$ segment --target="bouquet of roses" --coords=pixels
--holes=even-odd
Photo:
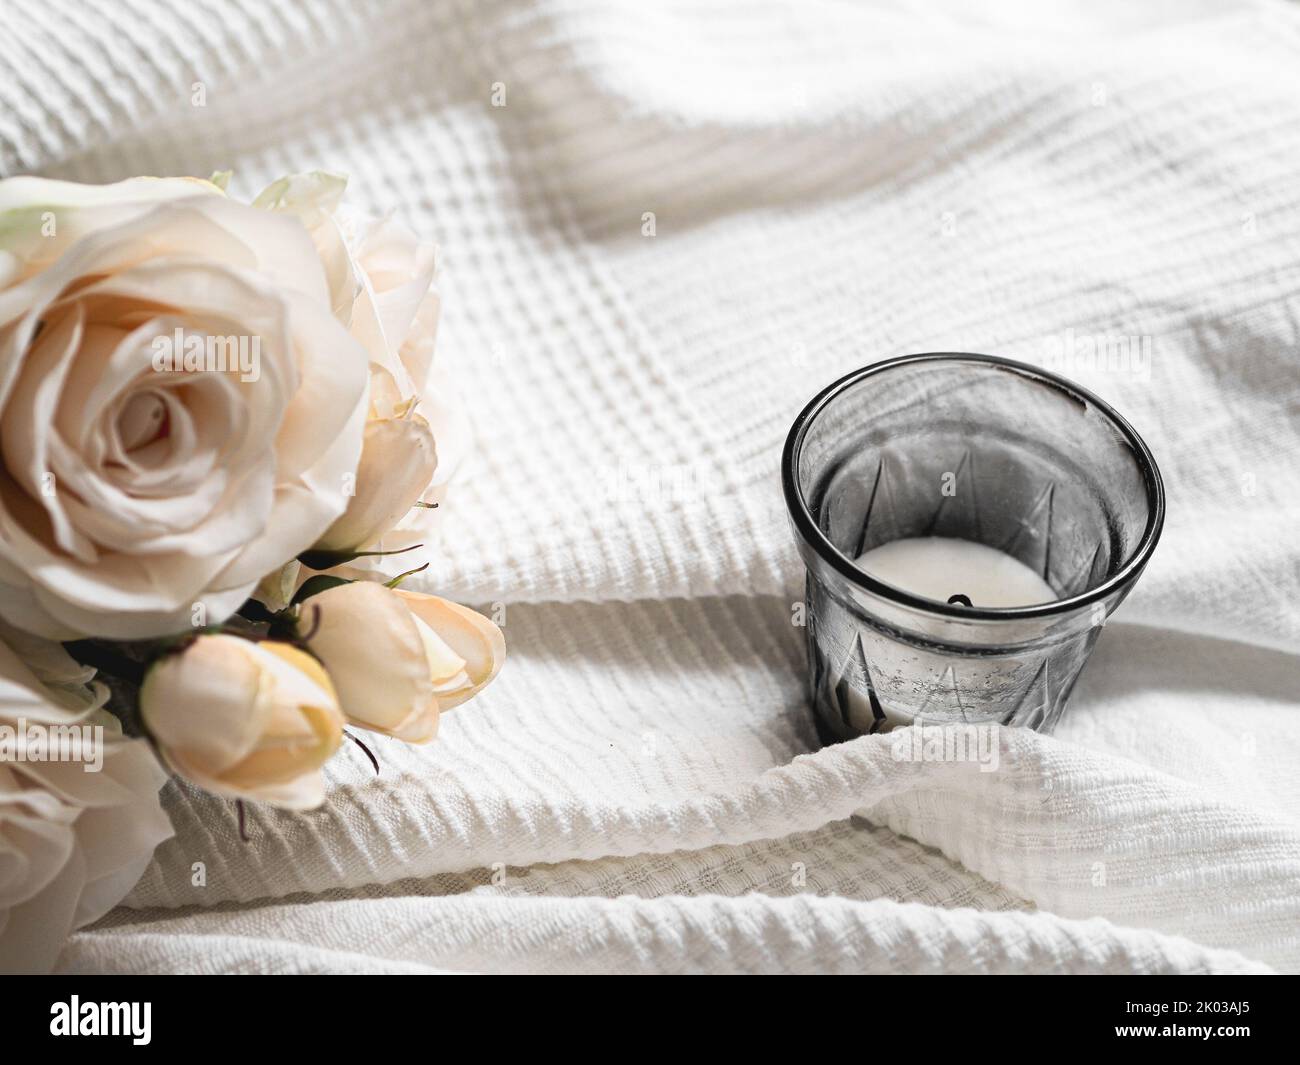
[[[388,218],[365,217],[342,204],[345,178],[313,172],[282,178],[247,205],[226,195],[227,174],[208,180],[139,178],[101,187],[23,177],[0,181],[0,969],[40,967],[41,947],[112,907],[139,877],[156,843],[171,833],[156,798],[162,775],[151,751],[176,774],[218,795],[305,810],[324,801],[321,767],[341,745],[348,725],[420,744],[434,738],[440,713],[470,698],[497,674],[506,650],[494,622],[456,603],[405,589],[455,466],[465,432],[431,365],[439,311],[433,248]]]

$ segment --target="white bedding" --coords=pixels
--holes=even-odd
[[[379,739],[380,777],[357,751],[332,763],[330,803],[305,817],[254,808],[245,845],[230,805],[172,783],[164,796],[177,830],[124,906],[72,938],[59,964],[70,971],[1111,971],[1300,970],[1300,6],[1284,3],[1024,4],[972,15],[963,4],[614,4],[583,0],[68,2],[21,0],[0,10],[0,169],[103,182],[138,173],[236,172],[231,190],[248,196],[284,171],[320,167],[349,172],[357,204],[394,211],[443,245],[441,358],[463,389],[480,450],[444,513],[445,541],[425,587],[504,615],[511,657],[499,679],[422,750]],[[1055,738],[1009,733],[1001,770],[896,762],[884,737],[818,751],[804,699],[802,631],[790,622],[802,583],[779,493],[778,454],[787,426],[811,393],[850,368],[904,351],[975,350],[1034,360],[1085,337],[1146,337],[1151,360],[1116,369],[1060,366],[1126,414],[1160,460],[1170,501],[1165,535],[1138,590],[1108,626]]]

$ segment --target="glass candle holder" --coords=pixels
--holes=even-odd
[[[927,353],[894,358],[856,371],[826,388],[807,405],[790,430],[782,460],[784,492],[798,548],[806,566],[806,625],[811,695],[819,734],[828,744],[911,723],[998,723],[1052,731],[1108,616],[1131,591],[1159,539],[1165,511],[1162,479],[1149,449],[1128,423],[1096,395],[1052,373],[999,357],[962,353]],[[866,550],[910,537],[951,537],[994,547],[1035,570],[1058,597],[1050,602],[1014,607],[982,607],[931,599],[878,579],[854,563]]]

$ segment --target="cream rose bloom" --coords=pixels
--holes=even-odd
[[[416,744],[429,742],[436,736],[439,714],[471,698],[496,676],[505,660],[505,641],[500,629],[489,619],[469,609],[435,596],[395,589],[368,580],[338,585],[304,600],[305,625],[311,633],[309,647],[322,661],[335,685],[348,722]]]
[[[315,542],[346,508],[349,479],[357,467],[367,409],[367,354],[333,312],[330,280],[310,236],[299,222],[234,202],[209,183],[184,179],[137,179],[101,187],[17,177],[0,185],[0,616],[29,631],[59,638],[83,634],[129,639],[187,629],[200,602],[209,621],[229,616],[264,576]],[[255,373],[157,369],[158,338],[255,337],[260,345]]]
[[[438,464],[435,437],[426,419],[415,411],[415,399],[401,400],[391,374],[376,366],[371,375],[370,406],[364,431],[362,451],[346,512],[317,540],[316,550],[346,552],[375,545],[423,499]]]
[[[287,176],[269,186],[253,201],[257,207],[296,216],[311,234],[331,286],[331,298],[337,316],[365,348],[372,365],[372,395],[363,453],[349,510],[316,545],[322,549],[366,548],[384,551],[402,550],[429,538],[437,521],[437,509],[414,507],[415,502],[441,503],[468,449],[470,428],[449,378],[434,367],[433,358],[440,310],[435,247],[392,219],[364,214],[343,203],[346,177],[314,171]],[[386,563],[372,563],[377,569],[392,569]]]
[[[145,869],[157,844],[173,834],[157,794],[167,778],[144,741],[123,739],[117,720],[97,708],[105,695],[103,688],[86,686],[93,672],[78,665],[57,645],[0,626],[0,725],[17,729],[19,719],[37,726],[102,725],[104,740],[102,769],[88,773],[83,762],[0,761],[0,972],[38,972],[50,969],[71,930],[100,918],[128,893]]]
[[[324,782],[319,769],[340,746],[344,721],[331,680],[314,658],[289,644],[272,641],[256,643],[230,635],[201,635],[180,652],[162,658],[149,669],[140,692],[141,718],[168,765],[178,774],[214,794],[261,801],[291,809],[312,809],[325,801]]]

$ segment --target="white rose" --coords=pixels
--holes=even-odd
[[[105,692],[92,692],[84,685],[91,672],[78,665],[57,645],[5,630],[0,648],[0,726],[17,730],[20,718],[30,727],[103,726],[102,768],[89,773],[85,762],[0,760],[0,972],[39,972],[50,968],[70,931],[100,918],[127,894],[145,869],[157,844],[172,835],[172,828],[159,803],[158,792],[167,777],[143,741],[123,739],[115,718],[97,709]]]
[[[344,552],[373,546],[420,502],[430,483],[437,464],[437,452],[433,433],[426,419],[415,411],[415,400],[399,400],[390,373],[376,366],[372,373],[370,408],[364,432],[362,453],[346,512],[317,541],[316,550]]]
[[[292,645],[273,641],[253,642],[230,635],[202,635],[180,652],[164,657],[149,668],[139,694],[142,721],[173,771],[210,792],[229,797],[256,800],[291,809],[312,809],[324,801],[324,783],[320,769],[341,743],[344,722],[331,681],[317,661]]]
[[[421,394],[428,378],[439,315],[439,297],[436,285],[436,248],[390,218],[367,215],[342,203],[348,180],[343,176],[319,171],[289,175],[273,183],[253,200],[255,207],[297,217],[311,235],[330,281],[331,301],[337,315],[365,347],[371,360],[392,374],[405,395]]]
[[[231,201],[211,184],[183,179],[136,179],[103,188],[19,177],[0,183],[0,418],[0,450],[8,476],[0,482],[0,616],[27,630],[56,637],[85,634],[129,639],[186,629],[201,601],[210,622],[233,612],[263,576],[312,544],[345,509],[347,478],[356,470],[367,406],[366,353],[334,316],[322,262],[302,224]],[[209,337],[244,339],[244,363],[231,370],[173,370],[164,358],[177,337],[203,360]],[[227,347],[211,356],[230,360]]]
[[[352,507],[356,510],[321,542],[320,548],[363,547],[384,551],[401,550],[429,537],[439,516],[433,507],[412,507],[415,501],[440,505],[469,448],[469,428],[461,403],[448,377],[432,364],[441,304],[436,282],[437,249],[389,217],[372,217],[342,203],[347,178],[323,172],[292,174],[272,184],[257,197],[254,205],[299,217],[312,236],[328,277],[336,313],[366,350],[373,365],[381,370],[393,397],[372,405],[371,421],[388,421],[387,426],[369,425],[363,467],[373,471],[385,466],[394,472],[381,483],[372,478],[372,490],[363,495],[360,475]],[[432,439],[436,461],[417,494],[411,491],[415,478],[423,473],[428,449],[425,430]],[[369,539],[353,543],[359,531]]]
[[[350,723],[413,743],[427,743],[436,736],[439,714],[471,698],[496,676],[505,660],[505,641],[500,629],[489,619],[465,607],[434,596],[389,588],[376,582],[362,581],[339,585],[305,599],[303,606],[305,625],[311,633],[308,647],[323,662],[338,692],[343,711]]]

